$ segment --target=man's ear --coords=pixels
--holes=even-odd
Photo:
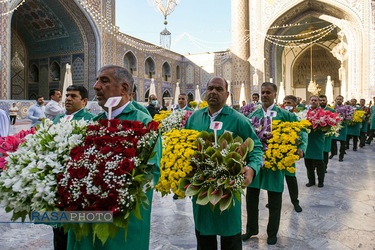
[[[83,103],[83,107],[86,107],[88,100],[88,98],[84,98],[82,101]]]
[[[128,83],[124,82],[121,84],[122,88],[123,93],[122,91],[121,96],[128,95],[129,95],[129,90],[130,88]]]

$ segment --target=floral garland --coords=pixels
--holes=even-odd
[[[199,133],[199,132],[192,130],[183,129],[180,131],[177,129],[172,129],[171,131],[165,134],[165,140],[163,143],[163,149],[162,158],[160,163],[160,167],[161,175],[158,183],[155,187],[156,190],[162,193],[162,196],[168,195],[171,191],[179,196],[179,198],[185,198],[185,193],[178,190],[178,186],[181,179],[185,177],[191,172],[192,168],[190,164],[190,161],[197,147],[195,145],[195,141]]]
[[[206,205],[210,203],[211,206],[219,205],[220,210],[223,211],[230,208],[233,202],[233,197],[235,197],[240,201],[240,195],[244,193],[242,189],[244,177],[242,173],[242,169],[246,164],[245,159],[248,153],[252,151],[254,146],[253,140],[249,137],[245,142],[239,137],[233,138],[230,133],[225,133],[218,138],[218,144],[214,145],[215,139],[214,134],[203,131],[201,131],[196,141],[197,150],[194,154],[191,160],[192,170],[187,176],[180,181],[179,186],[179,190],[188,196],[192,196],[196,198],[196,203],[200,205]]]
[[[299,158],[297,153],[297,149],[300,143],[299,136],[300,131],[309,127],[311,124],[309,121],[305,120],[298,122],[282,122],[278,120],[274,120],[272,123],[272,137],[273,138],[269,139],[268,150],[264,154],[265,161],[264,166],[267,169],[271,169],[274,171],[279,170],[284,172],[285,170],[291,173],[295,173],[295,168],[293,165]]]
[[[87,135],[84,139],[83,144],[73,148],[70,154],[71,159],[67,162],[65,171],[58,176],[58,199],[56,207],[69,211],[112,211],[114,216],[114,222],[108,226],[100,223],[84,224],[77,227],[64,223],[65,230],[72,228],[78,240],[82,237],[87,236],[91,228],[93,236],[97,235],[104,245],[110,233],[117,232],[122,228],[127,228],[131,212],[140,220],[140,206],[149,202],[145,193],[151,189],[152,173],[152,167],[147,164],[154,155],[153,151],[158,138],[158,123],[152,121],[145,126],[142,122],[113,119],[115,120],[99,120],[96,124],[87,126]]]
[[[0,198],[2,201],[2,205],[6,207],[6,211],[13,211],[12,220],[16,220],[21,217],[23,221],[30,211],[55,211],[57,181],[56,176],[65,170],[65,164],[69,157],[70,150],[81,143],[86,132],[87,125],[84,120],[78,121],[74,120],[70,122],[63,118],[60,123],[52,125],[52,121],[45,119],[35,134],[30,134],[25,137],[25,142],[18,147],[17,151],[10,153],[6,160],[6,170],[1,173],[0,180]]]
[[[24,138],[29,134],[35,134],[36,129],[35,128],[31,128],[30,130],[25,131],[23,130],[18,133],[11,136],[4,137],[0,137],[0,151],[4,156],[0,158],[0,169],[6,170],[5,169],[6,162],[5,158],[12,152],[15,152],[21,143],[22,143],[26,140]]]

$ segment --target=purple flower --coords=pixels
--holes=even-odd
[[[255,131],[255,132],[263,145],[263,147],[264,151],[268,150],[268,140],[272,138],[271,129],[271,118],[267,117],[260,119],[259,119],[255,116],[251,118],[251,122]]]
[[[340,115],[343,119],[343,122],[347,122],[353,120],[354,112],[355,111],[353,107],[349,105],[344,105],[338,106],[338,104],[335,108],[336,112],[340,114]]]
[[[242,107],[241,108],[241,113],[245,115],[246,117],[253,112],[258,109],[259,104],[251,103],[252,104],[248,104]]]

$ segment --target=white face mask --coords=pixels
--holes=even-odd
[[[158,104],[158,100],[153,100],[152,103],[153,106],[157,106]]]

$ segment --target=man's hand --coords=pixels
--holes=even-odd
[[[252,181],[254,177],[255,173],[255,171],[250,167],[244,167],[242,171],[243,175],[244,173],[245,179],[244,181],[245,187],[242,188],[246,188]]]
[[[300,149],[298,149],[297,152],[300,158],[300,159],[304,157],[304,154],[302,150]]]
[[[44,119],[42,118],[38,118],[39,121],[42,121]]]

